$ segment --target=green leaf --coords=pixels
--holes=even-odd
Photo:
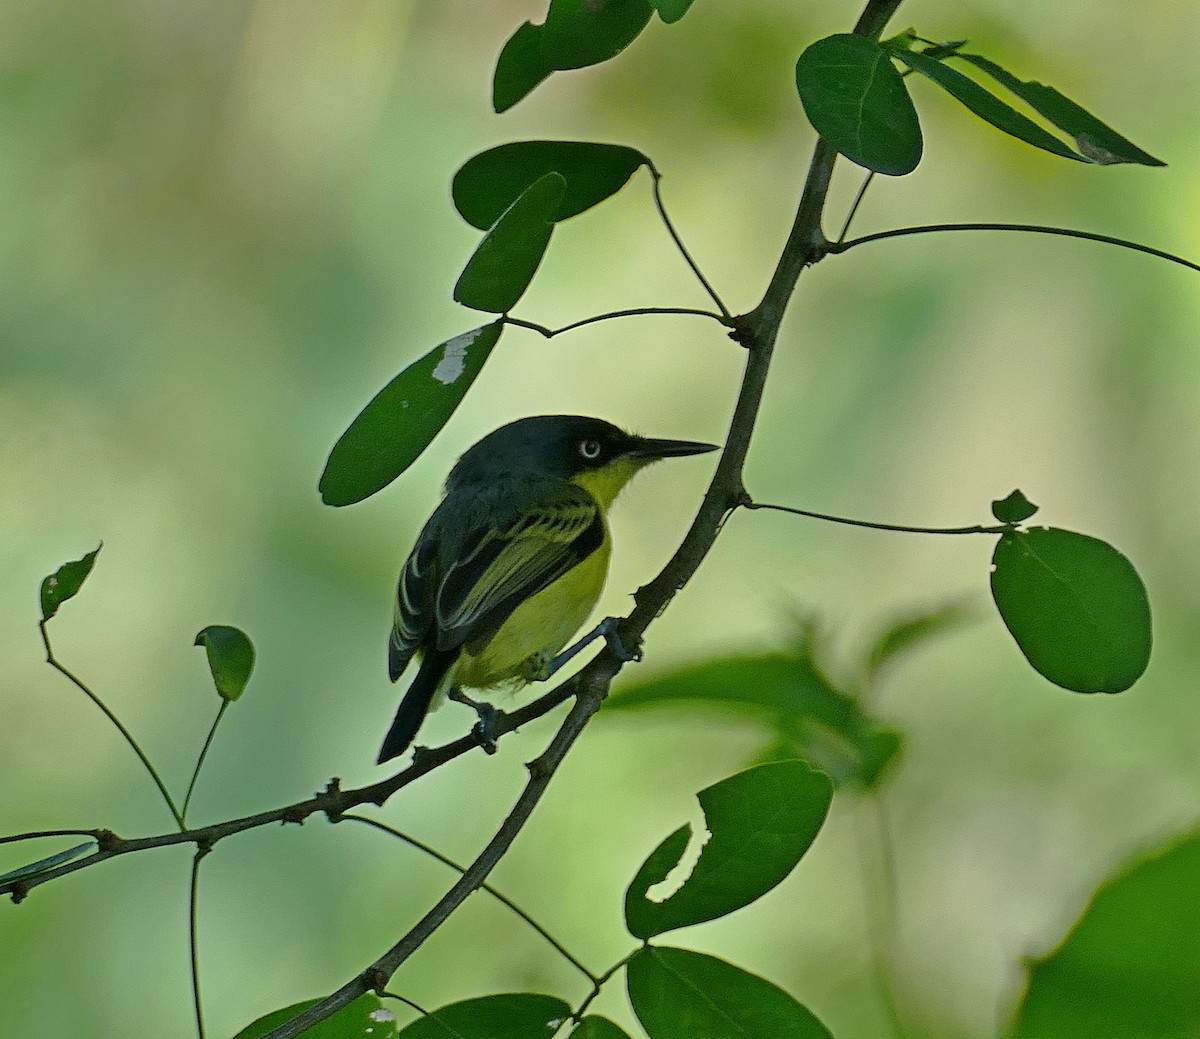
[[[51,869],[86,854],[90,854],[98,849],[99,845],[94,839],[0,875],[0,884],[6,884],[33,876]]]
[[[249,637],[238,628],[224,625],[211,625],[200,631],[195,638],[194,646],[205,646],[209,666],[217,692],[224,700],[235,701],[241,696],[252,672],[255,661],[255,649]]]
[[[542,26],[527,22],[518,28],[505,44],[498,58],[493,81],[493,106],[496,113],[503,113],[525,97],[553,72],[546,62],[542,48]]]
[[[967,61],[999,82],[1055,126],[1072,137],[1081,153],[1093,162],[1102,165],[1130,163],[1159,167],[1167,165],[1137,146],[1082,107],[1053,88],[1035,81],[1023,81],[995,63],[979,55],[955,52],[954,57]]]
[[[653,12],[648,0],[552,0],[542,34],[542,52],[549,67],[556,70],[574,69],[601,63],[614,57],[628,46],[646,26]]]
[[[324,503],[341,507],[361,501],[387,486],[413,463],[446,423],[467,392],[501,335],[502,322],[495,322],[445,341],[399,374],[368,403],[334,445],[318,485]]]
[[[479,244],[456,283],[453,295],[456,301],[475,309],[496,313],[507,313],[524,293],[541,263],[552,233],[554,217],[565,193],[566,183],[561,174],[550,172],[541,177],[524,190],[500,216]]]
[[[697,705],[753,716],[774,726],[795,749],[792,755],[804,758],[833,778],[836,783],[859,782],[871,786],[900,747],[899,737],[863,712],[854,698],[832,686],[805,651],[794,654],[776,653],[757,656],[736,657],[699,664],[628,687],[607,698],[604,712],[662,707],[682,707],[694,714]]]
[[[873,682],[883,670],[906,653],[925,644],[931,639],[960,626],[978,616],[974,602],[961,600],[957,602],[905,616],[895,621],[879,634],[867,655],[865,671],[868,683]]]
[[[641,152],[625,146],[582,141],[523,141],[504,144],[473,156],[455,174],[452,185],[452,195],[455,206],[466,221],[481,230],[489,229],[523,192],[546,174],[557,173],[565,179],[566,185],[561,201],[551,218],[556,222],[568,219],[600,203],[620,190],[641,165],[649,165],[649,159]]]
[[[649,0],[650,4],[657,12],[664,23],[670,24],[678,21],[685,15],[694,0]]]
[[[833,791],[830,778],[795,760],[758,766],[728,778],[697,794],[710,834],[688,879],[671,895],[659,903],[646,898],[648,889],[664,880],[680,861],[692,830],[687,824],[668,837],[644,863],[627,890],[625,901],[626,924],[632,936],[645,940],[664,932],[722,917],[751,903],[782,882],[812,844],[828,813]]]
[[[645,946],[634,955],[626,966],[627,989],[631,1004],[649,1039],[833,1039],[830,1033],[811,1012],[778,986],[716,957],[673,947]]]
[[[630,1039],[627,1032],[608,1019],[600,1016],[589,1015],[584,1017],[569,1035],[569,1039]]]
[[[530,993],[513,993],[474,998],[448,1005],[410,1023],[398,1035],[404,1039],[551,1039],[561,1022],[570,1017],[572,1009],[566,1002],[555,997]]]
[[[923,142],[917,114],[901,77],[884,50],[873,40],[854,34],[837,34],[812,43],[801,55],[796,66],[796,85],[807,117],[821,137],[848,159],[875,172],[895,176],[911,173],[921,160]]]
[[[303,1039],[394,1039],[397,1033],[394,1014],[383,1006],[378,996],[373,993],[366,993],[328,1018],[303,1032]],[[320,1001],[312,999],[270,1013],[260,1018],[239,1032],[233,1039],[258,1039]]]
[[[1019,489],[1016,489],[1003,499],[992,501],[992,514],[999,522],[1009,524],[1018,524],[1030,518],[1038,511],[1038,507],[1029,501]]]
[[[1043,527],[1003,534],[993,554],[992,594],[1003,620],[1030,664],[1051,682],[1077,692],[1120,692],[1131,686],[1147,667],[1151,646],[1151,615],[1144,585],[1128,559],[1104,541],[1070,531]]]
[[[56,572],[43,580],[40,589],[40,602],[43,622],[47,622],[55,616],[61,605],[75,596],[92,570],[98,553],[102,547],[102,542],[96,549],[84,555],[81,559],[63,564]]]
[[[1104,884],[1058,950],[1030,962],[1028,986],[1016,1013],[1010,1039],[1094,1039],[1101,1036],[1125,1039],[1183,1039],[1200,1035],[1200,865],[1200,834],[1193,834],[1171,848],[1132,866]]]
[[[893,50],[894,56],[935,83],[975,114],[1002,131],[1027,143],[1053,154],[1083,162],[1089,161],[1037,124],[999,99],[978,83],[943,62],[918,52],[907,50]]]

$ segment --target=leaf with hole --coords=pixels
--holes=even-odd
[[[959,52],[952,56],[968,62],[998,81],[1048,121],[1070,136],[1084,156],[1099,165],[1129,163],[1158,167],[1167,165],[1137,146],[1081,106],[1052,87],[1033,81],[1023,81],[992,61],[979,55]]]
[[[542,52],[549,67],[555,70],[566,70],[594,65],[612,59],[634,41],[649,22],[653,9],[647,0],[551,0],[541,39]]]
[[[801,55],[796,66],[796,85],[807,117],[820,136],[831,146],[855,163],[878,173],[895,176],[911,173],[920,161],[923,145],[920,123],[904,82],[886,52],[876,41],[854,34],[837,34],[812,43]]]
[[[342,507],[363,500],[389,484],[412,464],[447,422],[467,392],[500,337],[502,322],[495,322],[447,340],[401,372],[371,400],[337,441],[329,456],[318,486],[324,503]]]
[[[566,1002],[555,997],[531,993],[509,993],[473,998],[442,1007],[412,1022],[399,1032],[400,1039],[551,1039],[557,1031],[558,1024],[570,1018],[571,1008]]]
[[[505,44],[498,58],[493,81],[493,107],[495,112],[501,113],[509,109],[525,97],[551,74],[553,70],[547,63],[542,48],[543,25],[526,22],[518,28]]]
[[[42,582],[39,595],[43,622],[47,622],[55,616],[61,605],[72,598],[77,594],[93,568],[97,556],[102,547],[102,542],[96,549],[86,554],[80,559],[63,564],[53,574],[46,577]]]
[[[252,642],[247,635],[238,628],[224,625],[211,625],[200,631],[195,638],[194,646],[204,646],[215,687],[220,697],[227,701],[235,701],[241,696],[252,672],[255,661],[255,650]]]
[[[398,1035],[394,1014],[383,1006],[378,996],[373,993],[366,993],[329,1017],[303,1032],[303,1039],[393,1039]],[[312,999],[267,1014],[237,1033],[234,1039],[258,1039],[318,1003],[319,999]]]
[[[1118,693],[1130,687],[1146,669],[1152,642],[1151,613],[1144,585],[1130,561],[1110,545],[1095,538],[1062,529],[1041,527],[1003,534],[994,550],[991,583],[992,596],[1007,627],[1031,665],[1051,682],[1073,691]]]
[[[649,165],[649,158],[631,147],[593,142],[536,140],[506,143],[473,156],[455,174],[452,184],[452,197],[457,210],[468,223],[482,230],[489,229],[523,192],[545,175],[556,172],[567,182],[560,203],[552,217],[553,221],[560,222],[583,212],[619,192],[641,165]]]
[[[1055,951],[1027,962],[1029,983],[1016,1012],[1009,1039],[1096,1039],[1101,1036],[1128,1039],[1183,1039],[1200,1035],[1200,851],[1200,834],[1193,833],[1178,843],[1121,871],[1103,884],[1061,945]]]
[[[627,890],[625,901],[626,926],[634,937],[645,940],[664,932],[722,917],[753,902],[778,885],[793,870],[816,837],[829,810],[834,788],[829,778],[798,760],[763,765],[738,773],[701,791],[697,796],[704,814],[709,836],[690,875],[674,893],[662,901],[651,901],[646,893],[678,865],[691,835],[691,825],[685,825],[668,837],[643,864]]]
[[[900,49],[892,51],[895,57],[939,86],[977,116],[1007,134],[1043,150],[1062,157],[1084,162],[1089,161],[1042,127],[998,98],[974,80],[941,61],[918,52]]]
[[[560,174],[551,171],[530,184],[503,212],[482,239],[456,283],[453,295],[456,301],[474,309],[496,313],[507,313],[526,291],[544,256],[554,227],[554,215],[559,209],[567,184]]]
[[[674,947],[646,946],[633,955],[626,967],[627,993],[635,1013],[650,1039],[826,1039],[833,1039],[829,1031],[808,1009],[775,984],[715,957]]]

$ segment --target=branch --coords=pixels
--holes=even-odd
[[[598,711],[620,663],[606,650],[584,670],[592,675],[583,682],[570,712],[543,754],[528,765],[530,777],[524,790],[497,833],[461,877],[409,932],[373,963],[332,994],[265,1035],[261,1039],[293,1039],[369,991],[382,992],[393,974],[453,912],[471,894],[480,888],[494,867],[507,851],[531,814],[565,755],[592,716]],[[611,666],[603,666],[606,657],[611,659]]]

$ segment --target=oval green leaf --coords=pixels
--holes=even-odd
[[[551,1039],[563,1021],[571,1016],[571,1008],[566,1002],[555,997],[531,993],[511,993],[470,999],[445,1006],[414,1021],[399,1032],[400,1039]]]
[[[760,718],[780,733],[791,750],[790,757],[802,757],[832,777],[839,784],[854,782],[872,785],[901,748],[898,735],[864,712],[854,697],[835,688],[815,664],[807,650],[792,654],[778,653],[705,662],[628,687],[607,698],[604,712],[678,706],[694,713],[698,705]]]
[[[456,301],[474,309],[495,313],[507,313],[524,293],[541,263],[554,228],[554,217],[565,193],[566,182],[560,174],[551,171],[530,184],[499,217],[477,247],[455,285],[453,296]]]
[[[924,146],[918,117],[900,74],[878,42],[855,34],[837,34],[812,43],[801,55],[796,66],[796,85],[807,117],[822,139],[853,162],[878,173],[897,176],[913,172],[920,160]]]
[[[1062,157],[1084,162],[1089,161],[1046,130],[998,98],[978,83],[943,62],[918,52],[907,50],[894,50],[894,56],[939,86],[976,115],[1000,130],[1038,148]]]
[[[493,107],[498,114],[506,111],[526,96],[553,72],[546,62],[542,48],[542,26],[527,22],[518,28],[505,44],[498,58],[493,81]]]
[[[557,223],[581,213],[617,193],[641,165],[649,165],[649,159],[638,150],[624,146],[593,142],[536,140],[507,143],[473,156],[455,174],[452,184],[452,196],[455,206],[466,221],[481,230],[489,229],[528,187],[549,173],[557,173],[565,179],[566,185],[561,201],[552,218]]]
[[[453,414],[499,339],[503,326],[499,321],[448,339],[401,372],[368,403],[334,445],[318,485],[323,502],[332,506],[344,506],[363,500],[387,486],[416,460]]]
[[[241,696],[252,672],[255,661],[255,650],[252,642],[247,635],[238,628],[224,625],[211,625],[200,631],[195,638],[194,646],[204,646],[216,690],[223,700],[234,701]]]
[[[779,884],[793,870],[816,837],[829,810],[833,789],[830,778],[799,761],[794,760],[761,765],[737,774],[701,791],[697,796],[710,834],[689,877],[672,895],[659,903],[646,897],[648,889],[661,881],[680,862],[691,828],[686,826],[669,836],[644,863],[627,890],[625,901],[626,924],[632,936],[644,940],[674,929],[719,918],[753,902]]]
[[[634,955],[626,966],[627,989],[632,1008],[650,1039],[790,1039],[832,1039],[831,1034],[811,1012],[778,986],[716,957],[673,947],[645,946]]]
[[[542,34],[542,53],[549,67],[558,71],[589,66],[609,60],[625,49],[640,33],[649,21],[653,10],[648,0],[606,0],[602,4],[592,0],[552,0]]]
[[[658,13],[660,18],[664,23],[671,24],[681,19],[687,12],[694,0],[650,0],[651,5]]]
[[[86,554],[80,559],[63,564],[52,574],[43,579],[40,588],[40,604],[43,622],[47,622],[55,616],[61,605],[75,596],[92,570],[97,556],[102,547],[102,542],[96,549]]]
[[[1152,636],[1150,608],[1142,581],[1128,559],[1104,541],[1070,531],[1043,527],[1003,534],[993,554],[992,596],[1008,629],[1031,665],[1051,682],[1073,691],[1117,693],[1131,687],[1148,665]]]
[[[588,1015],[583,1018],[570,1034],[569,1039],[630,1039],[627,1032],[608,1019],[600,1016]]]
[[[394,1014],[383,1006],[378,996],[368,992],[331,1016],[303,1032],[303,1039],[393,1039],[398,1034]],[[259,1039],[320,1001],[312,999],[270,1013],[260,1018],[239,1032],[233,1039]]]
[[[992,514],[1000,523],[1015,524],[1021,523],[1032,516],[1038,511],[1038,507],[1029,501],[1019,489],[1016,489],[1003,499],[992,501]]]
[[[1016,1013],[1010,1039],[1095,1039],[1100,1036],[1173,1039],[1200,1035],[1200,851],[1200,835],[1193,834],[1173,847],[1131,867],[1103,885],[1058,950],[1030,962],[1028,986]]]
[[[1099,165],[1130,163],[1159,167],[1167,164],[1143,150],[1082,107],[1053,88],[1035,81],[1023,81],[992,61],[976,54],[954,53],[953,57],[967,61],[1002,84],[1051,123],[1072,137],[1084,156]]]

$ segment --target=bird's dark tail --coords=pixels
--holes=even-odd
[[[404,753],[413,741],[430,708],[434,696],[447,672],[454,662],[460,650],[456,648],[452,650],[431,650],[426,652],[416,675],[401,701],[393,722],[380,749],[377,763],[381,764]]]

